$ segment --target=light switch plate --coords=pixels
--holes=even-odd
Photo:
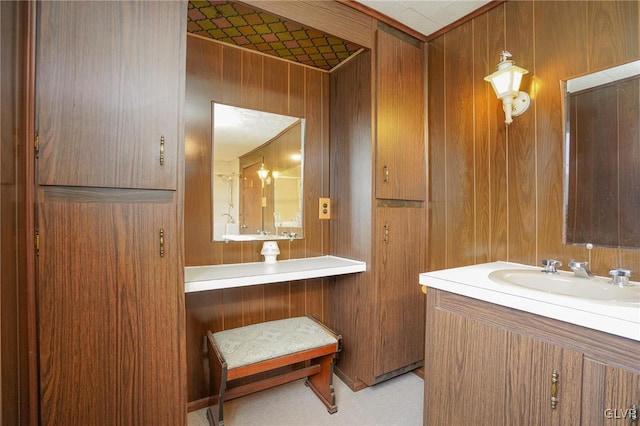
[[[331,207],[331,202],[330,198],[319,198],[319,219],[330,219]]]

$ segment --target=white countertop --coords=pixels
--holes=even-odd
[[[543,292],[513,285],[499,284],[488,278],[490,273],[497,270],[518,268],[537,269],[542,268],[508,262],[493,262],[423,273],[419,275],[419,283],[429,288],[434,288],[543,316],[639,341],[640,341],[640,306],[612,306],[603,302]]]
[[[205,266],[197,266],[185,267],[185,293],[254,285],[316,278],[361,272],[366,271],[366,263],[354,260],[333,256],[320,256],[318,257],[284,260],[271,264],[260,262],[232,264]]]

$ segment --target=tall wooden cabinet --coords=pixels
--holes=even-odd
[[[182,149],[186,23],[186,2],[121,2],[38,2],[36,10],[36,79],[35,83],[36,187],[38,356],[41,424],[186,424],[186,408],[182,218]]]
[[[336,278],[331,291],[331,324],[343,337],[343,351],[337,365],[337,373],[355,390],[374,384],[422,366],[424,342],[424,296],[418,283],[418,274],[426,269],[426,171],[424,119],[424,76],[422,48],[420,42],[380,24],[377,30],[375,50],[359,54],[331,74],[331,196],[334,201],[331,225],[332,254],[365,260],[368,266],[366,273]]]
[[[376,35],[376,98],[376,175],[375,195],[379,199],[416,200],[424,201],[426,197],[426,147],[425,140],[424,67],[422,43],[398,31],[381,24]]]

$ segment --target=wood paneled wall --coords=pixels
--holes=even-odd
[[[306,132],[304,150],[304,239],[279,242],[281,252],[279,259],[310,257],[329,253],[329,223],[317,218],[318,197],[329,197],[328,167],[329,141],[329,77],[327,73],[260,54],[188,35],[187,50],[185,149],[186,164],[185,175],[185,261],[187,266],[261,261],[261,242],[212,242],[211,186],[211,103],[215,101],[242,107],[306,118]],[[203,363],[204,336],[207,330],[217,331],[249,324],[310,313],[324,321],[328,311],[328,278],[186,294],[188,398],[192,403],[209,395]]]
[[[5,1],[0,3],[0,26],[2,30],[0,41],[0,73],[2,77],[0,87],[0,285],[0,425],[37,424],[36,408],[37,401],[31,398],[37,394],[35,384],[35,353],[32,346],[35,339],[35,324],[29,320],[31,314],[35,320],[34,308],[27,302],[33,297],[34,252],[27,242],[33,239],[33,222],[29,223],[29,218],[33,219],[33,207],[27,204],[27,195],[33,182],[28,177],[27,164],[33,164],[30,156],[34,146],[28,142],[27,130],[30,91],[29,76],[32,71],[29,65],[30,21],[31,6],[27,2]]]
[[[560,259],[565,266],[571,260],[590,260],[593,272],[606,276],[610,268],[620,266],[636,271],[636,279],[640,272],[640,251],[595,247],[590,255],[584,247],[563,245],[563,125],[560,80],[630,61],[640,58],[640,4],[636,1],[603,2],[599,1],[508,1],[435,39],[428,46],[428,107],[430,192],[429,269],[433,270],[498,260],[535,264],[546,258]],[[511,52],[517,65],[529,70],[521,85],[532,97],[531,107],[508,126],[504,124],[502,106],[483,77],[494,71],[502,49]]]

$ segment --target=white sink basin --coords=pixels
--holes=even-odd
[[[575,277],[572,273],[561,271],[555,274],[547,274],[539,270],[515,269],[507,269],[490,272],[489,278],[496,283],[503,285],[513,285],[549,293],[618,304],[640,304],[640,285],[635,282],[629,282],[633,285],[623,287],[611,284],[609,280],[599,277],[589,279]]]

